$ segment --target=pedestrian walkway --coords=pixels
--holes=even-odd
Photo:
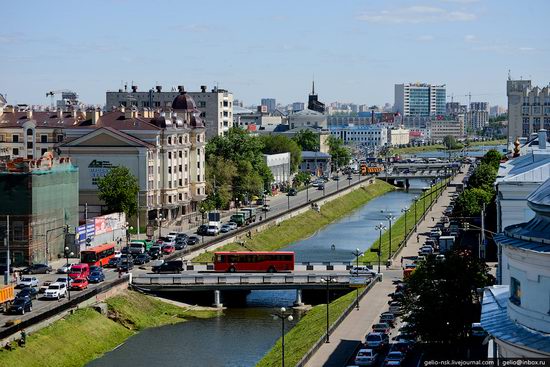
[[[365,336],[371,329],[373,324],[377,322],[381,313],[387,311],[388,307],[389,294],[393,292],[395,287],[391,281],[402,278],[402,270],[400,262],[396,261],[392,266],[384,270],[383,281],[376,284],[360,302],[360,309],[352,311],[333,332],[330,337],[331,342],[322,345],[305,365],[307,367],[340,367],[345,366],[358,344],[364,341]],[[419,237],[417,242],[417,234],[411,236],[399,256],[416,256],[420,248],[425,241],[430,230],[437,222],[449,204],[451,195],[457,190],[453,187],[448,187],[428,212],[424,220],[419,223],[417,228]],[[460,183],[464,178],[464,174],[458,174],[451,183]]]

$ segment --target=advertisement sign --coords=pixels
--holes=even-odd
[[[120,213],[114,213],[94,218],[95,235],[100,235],[100,234],[112,232],[114,230],[123,228],[125,220],[124,214]]]
[[[92,185],[97,185],[98,180],[103,177],[107,175],[112,168],[117,167],[109,161],[97,160],[92,160],[88,166],[89,172],[92,179]]]
[[[93,220],[89,220],[87,225],[82,225],[77,227],[76,234],[76,241],[82,251],[86,246],[90,246],[95,234],[95,224]]]

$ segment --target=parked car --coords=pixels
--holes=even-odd
[[[102,282],[105,280],[105,276],[103,272],[101,271],[96,271],[93,271],[89,274],[88,279],[89,283],[97,283]]]
[[[116,257],[112,258],[111,258],[105,266],[107,268],[116,268],[118,265],[120,261],[120,257],[116,258]]]
[[[198,244],[200,241],[200,239],[196,236],[190,236],[187,241],[187,244],[190,246]]]
[[[287,196],[296,196],[297,194],[297,190],[294,188],[290,188],[287,194]]]
[[[384,361],[384,366],[400,366],[403,361],[404,357],[402,352],[398,351],[392,351],[390,352],[389,352]]]
[[[238,227],[237,223],[233,222],[228,222],[227,225],[230,226],[231,230],[234,230],[238,228]]]
[[[372,332],[366,335],[365,342],[367,348],[378,350],[385,348],[388,345],[389,339],[388,335],[380,332]]]
[[[487,336],[487,333],[483,328],[480,323],[472,323],[470,335],[473,337],[483,337]]]
[[[392,301],[389,306],[389,312],[390,312],[395,315],[401,315],[402,313],[401,303],[397,301]]]
[[[52,271],[52,267],[46,264],[32,264],[32,265],[26,268],[22,271],[22,274],[46,274]]]
[[[19,291],[15,297],[18,298],[27,297],[31,299],[36,299],[38,295],[38,289],[37,291],[35,287],[24,287],[20,292]]]
[[[162,253],[165,254],[170,254],[174,252],[175,250],[175,246],[170,244],[169,244],[162,246]]]
[[[72,278],[62,277],[58,277],[55,282],[59,283],[63,283],[67,286],[69,286],[71,282],[72,284],[73,279]]]
[[[151,257],[146,253],[144,254],[139,254],[134,260],[134,264],[137,265],[142,265],[150,262],[151,261]]]
[[[404,357],[411,351],[413,344],[407,341],[402,341],[392,344],[391,349],[391,351],[397,351],[402,353]]]
[[[378,359],[378,355],[375,350],[371,349],[360,349],[357,354],[354,361],[355,365],[360,366],[370,366],[375,364],[377,359]]]
[[[391,330],[391,328],[389,324],[387,323],[375,323],[374,325],[373,323],[372,329],[374,332],[378,332],[386,334],[389,334]]]
[[[59,300],[61,298],[65,297],[67,293],[67,287],[66,283],[56,282],[50,285],[46,291],[44,295],[44,298],[49,299],[55,299]]]
[[[381,314],[380,319],[380,323],[386,323],[391,327],[393,327],[395,323],[396,319],[394,314],[390,312],[385,312]]]
[[[89,284],[88,280],[85,278],[75,278],[71,284],[70,289],[73,290],[83,290],[87,288]]]
[[[198,228],[196,233],[199,235],[207,235],[208,225],[200,225]]]
[[[208,225],[207,232],[206,234],[209,235],[218,235],[220,231],[220,227],[217,226],[219,225]]]
[[[59,274],[66,274],[70,271],[71,265],[72,264],[66,264],[62,266],[57,270],[58,275]]]
[[[186,240],[189,236],[185,233],[181,232],[176,235],[176,241],[181,239]]]
[[[323,182],[321,185],[320,183],[317,187],[317,190],[324,190],[325,188],[325,186]]]
[[[38,279],[35,277],[23,276],[25,277],[21,277],[17,284],[16,288],[35,287],[39,286],[38,285]]]
[[[9,308],[9,313],[18,314],[24,315],[25,312],[31,312],[32,310],[32,302],[30,298],[26,297],[22,297],[20,298],[16,298],[12,303]]]
[[[46,289],[54,282],[52,281],[46,281],[42,283],[42,284],[39,288],[39,293],[41,294],[45,293]]]
[[[152,271],[155,273],[179,273],[184,270],[183,269],[183,262],[178,260],[174,261],[167,261],[161,264],[162,265],[154,266],[152,267]]]
[[[227,224],[223,224],[220,229],[221,234],[222,233],[226,233],[230,231],[231,231],[231,227]]]
[[[264,204],[262,207],[262,211],[267,212],[271,210],[271,208],[269,204]]]

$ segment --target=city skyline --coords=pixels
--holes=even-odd
[[[0,92],[7,95],[8,102],[48,105],[47,91],[69,89],[77,92],[85,103],[104,104],[106,91],[122,88],[125,83],[138,85],[139,90],[147,90],[160,83],[166,90],[182,84],[190,91],[198,91],[202,85],[227,89],[247,105],[258,104],[263,97],[272,97],[282,104],[306,101],[314,78],[319,99],[324,102],[341,101],[382,105],[387,102],[393,103],[394,84],[420,82],[446,85],[448,99],[468,103],[467,93],[472,93],[472,101],[486,101],[493,105],[506,105],[506,81],[509,69],[514,79],[532,79],[534,85],[547,86],[550,67],[539,61],[548,56],[548,37],[540,32],[539,24],[544,24],[550,5],[545,1],[535,0],[516,8],[513,1],[480,0],[430,0],[415,2],[402,1],[334,4],[330,2],[307,2],[293,3],[286,1],[278,2],[276,8],[267,4],[244,1],[230,7],[164,1],[160,10],[169,9],[172,14],[182,14],[173,21],[161,21],[152,16],[145,3],[120,1],[99,1],[92,10],[81,4],[52,6],[46,3],[35,3],[32,14],[16,2],[5,4],[6,19],[0,32],[0,49],[5,56],[0,62],[4,72]],[[521,33],[509,25],[512,15],[514,24],[521,24]]]

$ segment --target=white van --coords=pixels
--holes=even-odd
[[[129,245],[129,253],[132,254],[141,254],[145,253],[145,245],[141,242],[137,242],[132,241]]]

